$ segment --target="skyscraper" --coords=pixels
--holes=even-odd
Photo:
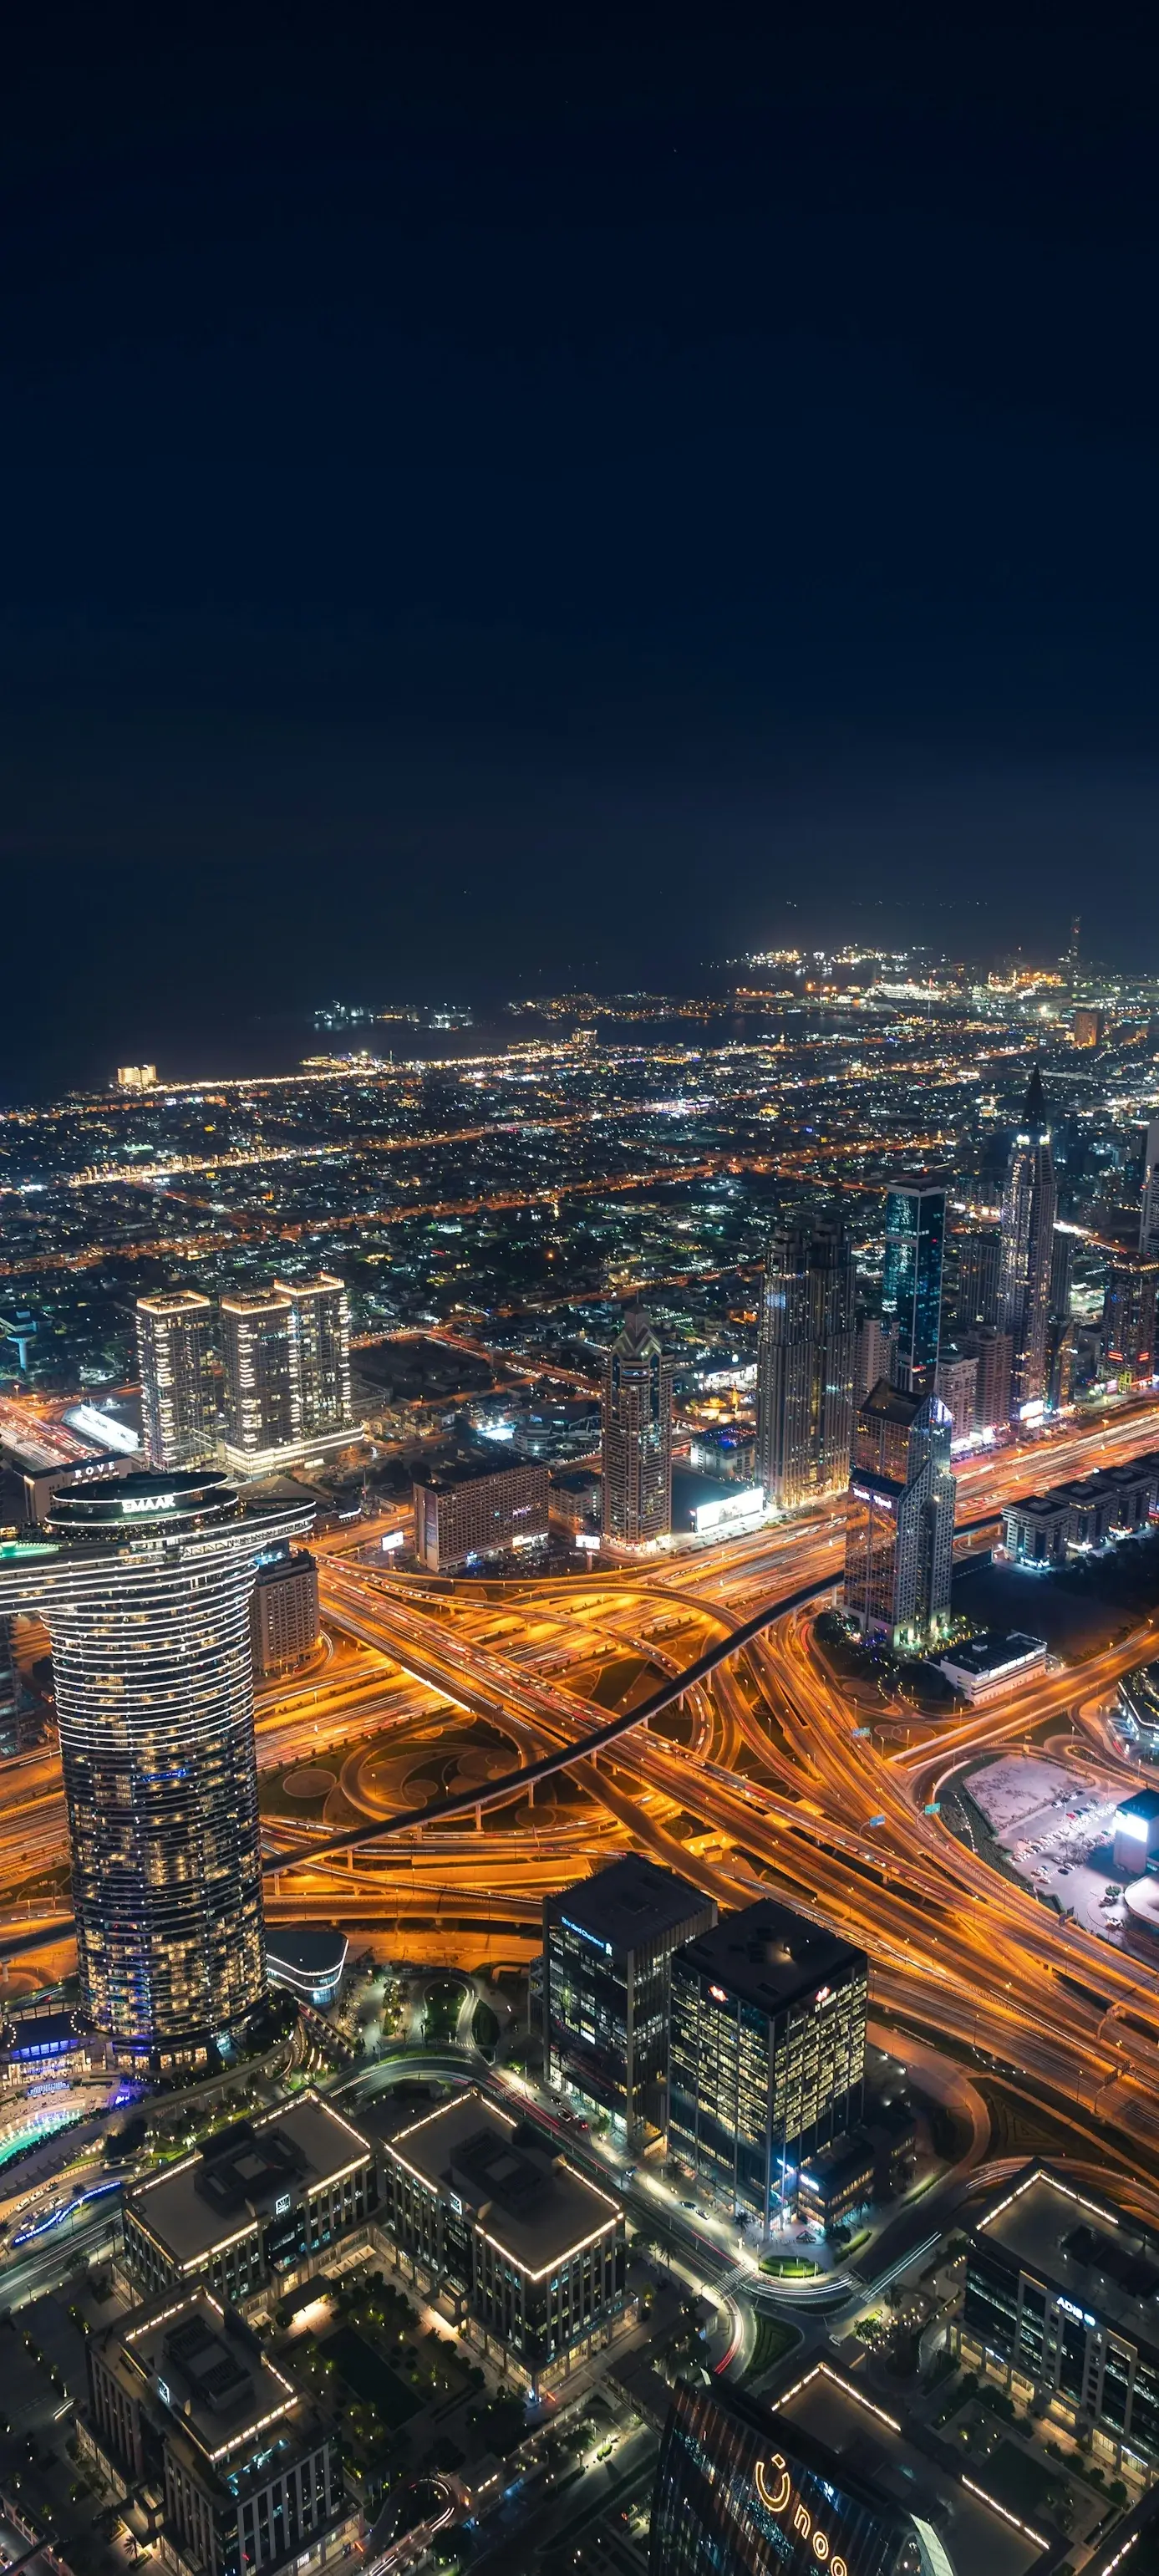
[[[845,1610],[867,1637],[884,1637],[898,1651],[920,1651],[943,1636],[949,1626],[956,1491],[950,1460],[952,1425],[950,1412],[937,1396],[922,1398],[881,1382],[866,1399],[857,1416],[849,1497],[843,1594]]]
[[[264,1454],[296,1444],[301,1432],[300,1397],[291,1328],[295,1309],[285,1290],[234,1293],[221,1299],[222,1332],[226,1406],[226,1455],[241,1468],[257,1466]]]
[[[668,1535],[671,1525],[671,1425],[672,1371],[645,1311],[637,1304],[625,1310],[622,1328],[611,1347],[606,1361],[603,1406],[603,1530],[607,1538],[629,1545],[644,1545]]]
[[[735,2206],[753,2211],[767,2229],[784,2199],[791,2203],[801,2158],[857,2123],[862,2103],[866,2033],[867,1962],[864,1952],[770,1898],[732,1913],[673,1953],[668,2132],[670,2153]]]
[[[1144,1166],[1139,1249],[1144,1256],[1159,1257],[1159,1116],[1149,1124],[1144,1151]]]
[[[1000,1308],[1001,1235],[998,1225],[977,1223],[960,1230],[953,1239],[957,1257],[957,1280],[954,1305],[955,1322],[959,1331],[968,1332],[979,1326],[994,1326],[998,1320]]]
[[[886,1325],[879,1317],[870,1316],[864,1320],[858,1330],[856,1341],[854,1386],[854,1411],[883,1375],[892,1382],[897,1335],[896,1320]]]
[[[266,1991],[248,1603],[259,1557],[274,1543],[307,1533],[313,1509],[297,1503],[243,1516],[234,1490],[213,1470],[102,1479],[55,1495],[46,1525],[33,1542],[11,1544],[0,1561],[0,1613],[34,1609],[46,1622],[52,1646],[82,1998],[93,2023],[126,2053],[160,2067],[197,2056],[214,2036],[240,2026]]]
[[[975,1429],[998,1431],[1010,1421],[1013,1348],[1011,1335],[995,1325],[979,1325],[963,1335],[961,1345],[964,1354],[974,1358],[977,1364],[975,1391]]]
[[[1045,1400],[1047,1391],[1051,1286],[1057,1192],[1047,1105],[1037,1064],[1029,1084],[1019,1128],[1010,1153],[1002,1209],[1002,1248],[1000,1286],[1000,1321],[1011,1336],[1013,1348],[1013,1401],[1015,1412]]]
[[[1159,1291],[1159,1255],[1124,1254],[1114,1257],[1109,1264],[1104,1304],[1103,1331],[1104,1356],[1110,1367],[1126,1378],[1148,1382],[1159,1370],[1159,1356],[1156,1351],[1157,1295]]]
[[[757,1475],[768,1501],[787,1509],[846,1482],[850,1452],[856,1355],[855,1276],[852,1251],[843,1226],[802,1221],[779,1227],[769,1241],[762,1289],[757,1378]]]
[[[210,1300],[194,1290],[178,1289],[141,1297],[135,1306],[145,1449],[150,1465],[169,1470],[196,1464],[213,1454],[216,1436],[213,1375],[214,1317]]]
[[[310,1278],[274,1281],[276,1293],[290,1300],[291,1365],[296,1379],[299,1434],[304,1440],[349,1426],[351,1407],[350,1356],[348,1300],[344,1282],[330,1274],[320,1273]]]
[[[883,1319],[897,1323],[898,1335],[894,1361],[894,1382],[907,1393],[933,1394],[939,1348],[946,1209],[946,1188],[925,1183],[895,1185],[886,1196],[886,1245],[882,1300]]]

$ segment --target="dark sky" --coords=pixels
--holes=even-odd
[[[319,7],[272,12],[34,13],[9,33],[0,89],[0,944],[0,1089],[146,1050],[187,1063],[199,1036],[320,999],[499,992],[572,982],[688,984],[709,960],[766,939],[907,927],[954,946],[1061,945],[1075,904],[1104,954],[1159,959],[1157,360],[1159,22],[1148,8],[797,9],[788,25],[763,9]]]

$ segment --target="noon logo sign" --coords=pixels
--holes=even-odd
[[[830,2537],[814,2519],[799,2496],[795,2497],[784,2457],[778,2453],[756,2464],[755,2481],[760,2499],[767,2511],[781,2521],[791,2512],[790,2529],[808,2544],[819,2567],[826,2567],[832,2576],[848,2576],[846,2561],[840,2554],[834,2554]]]

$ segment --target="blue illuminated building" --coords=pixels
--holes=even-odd
[[[897,1326],[894,1371],[894,1383],[906,1392],[925,1395],[934,1393],[940,1337],[943,1258],[946,1221],[946,1189],[922,1182],[894,1186],[886,1200],[886,1243],[882,1304],[883,1321]]]

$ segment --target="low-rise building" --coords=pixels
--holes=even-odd
[[[1128,2463],[1154,2478],[1159,2457],[1159,2244],[1112,2198],[1079,2189],[1046,2166],[1033,2164],[997,2191],[968,2234],[967,2278],[958,2339],[962,2357],[1001,2375],[1014,2399],[1051,2414],[1072,2432],[1090,2432],[1097,2464]]]
[[[582,2176],[530,2122],[516,2120],[472,2090],[394,2134],[383,2146],[384,2223],[417,2277],[447,2297],[461,2326],[535,2389],[550,2384],[611,2335],[624,2315],[627,2271],[623,2206]]]
[[[124,2212],[124,2257],[131,2279],[147,2295],[200,2283],[234,2306],[242,2306],[276,2283],[279,2292],[327,2266],[367,2228],[378,2202],[373,2149],[351,2124],[310,2092],[262,2118],[233,2124],[179,2163],[165,2168],[127,2194]]]
[[[1021,1687],[1036,1674],[1046,1670],[1047,1648],[1045,1641],[1020,1632],[1000,1633],[988,1632],[948,1649],[936,1659],[936,1669],[972,1704],[983,1703],[1014,1687]]]
[[[716,1904],[680,1878],[632,1854],[544,1902],[544,1983],[547,2060],[552,2082],[569,2083],[613,2118],[632,2148],[661,2133],[666,2123],[672,1953],[716,1922]]]
[[[261,1679],[278,1676],[306,1662],[317,1645],[319,1629],[319,1587],[316,1561],[307,1550],[291,1550],[288,1543],[259,1568],[250,1603],[250,1626],[255,1677]]]
[[[876,2164],[875,2149],[862,2130],[832,2142],[801,2163],[797,2184],[797,2214],[819,2227],[827,2237],[865,2216],[873,2202]]]
[[[357,2535],[357,2518],[346,2497],[336,2436],[241,2323],[200,2287],[176,2299],[167,2295],[122,2317],[89,2340],[90,2406],[80,2430],[82,2444],[121,2496],[145,2488],[160,2497],[160,2555],[172,2576],[257,2576],[288,2565],[301,2572],[321,2570],[348,2552]]]
[[[599,1535],[603,1478],[598,1471],[585,1467],[554,1473],[550,1479],[549,1496],[550,1517],[562,1528],[574,1534]]]
[[[1146,1528],[1159,1500],[1159,1453],[1094,1472],[1087,1476],[1003,1507],[1003,1554],[1019,1565],[1045,1569],[1062,1561],[1068,1552],[1090,1552]]]
[[[488,1460],[468,1461],[432,1471],[414,1482],[415,1552],[419,1562],[431,1572],[445,1571],[546,1542],[549,1522],[549,1477],[546,1463],[513,1458],[497,1468]]]

